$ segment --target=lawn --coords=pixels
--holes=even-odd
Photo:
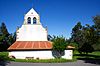
[[[77,51],[75,49],[74,53],[73,58],[77,60],[78,59],[89,59],[100,60],[100,51],[95,51],[91,53],[88,53],[88,55],[86,54],[81,54]]]
[[[60,59],[38,59],[40,60],[35,59],[31,60],[21,59],[16,59],[13,61],[18,62],[26,62],[39,63],[61,63],[68,62],[72,62],[72,60],[67,60],[62,58]]]

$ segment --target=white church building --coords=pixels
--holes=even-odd
[[[23,25],[18,29],[17,28],[16,35],[16,41],[8,48],[9,52],[9,56],[12,56],[16,58],[17,59],[22,59],[31,58],[38,59],[36,58],[43,59],[52,59],[54,58],[52,54],[52,42],[48,41],[47,38],[48,33],[46,28],[44,28],[40,22],[40,17],[38,13],[32,8],[26,15],[25,13]],[[61,57],[63,58],[70,59],[72,59],[73,51],[74,50],[65,50],[65,55]]]

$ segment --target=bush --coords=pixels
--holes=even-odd
[[[5,61],[10,60],[8,56],[8,52],[0,52],[0,61]]]
[[[62,36],[55,36],[52,38],[53,46],[53,51],[52,52],[54,57],[57,58],[61,58],[64,54],[64,50],[66,49],[67,45],[67,39]]]

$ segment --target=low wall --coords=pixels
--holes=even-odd
[[[61,57],[63,58],[70,59],[74,58],[73,57],[73,50],[65,50],[65,55]]]
[[[39,58],[40,59],[53,59],[54,58],[52,54],[52,51],[48,50],[49,51],[13,51],[9,52],[9,56],[13,56],[17,59],[25,59],[27,57],[33,57],[35,59]],[[65,52],[64,56],[61,57],[67,59],[72,59],[73,55],[73,50],[65,50]]]
[[[52,55],[52,51],[11,51],[10,53],[9,51],[9,56],[13,56],[18,59],[25,59],[27,57],[34,57],[35,60],[36,58],[43,59],[47,59],[54,58]]]

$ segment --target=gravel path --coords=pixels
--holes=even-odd
[[[1,65],[0,63],[0,66],[100,66],[100,64],[95,64],[97,63],[93,64],[95,63],[86,63],[82,60],[78,60],[77,62],[73,62],[61,63],[28,63],[16,62],[8,62],[3,64],[5,65]]]

